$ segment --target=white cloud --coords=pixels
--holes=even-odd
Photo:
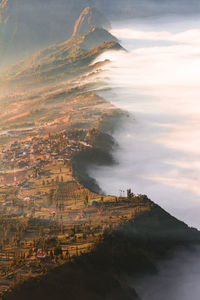
[[[108,193],[117,192],[119,187],[125,189],[132,186],[134,191],[148,194],[152,199],[160,204],[177,216],[190,224],[200,225],[199,221],[200,203],[199,199],[200,193],[199,181],[200,159],[200,38],[200,28],[195,28],[176,33],[165,30],[159,32],[158,30],[146,31],[122,28],[112,32],[120,38],[130,39],[130,49],[134,39],[154,41],[154,43],[142,46],[134,47],[130,52],[110,52],[103,55],[100,60],[108,58],[113,62],[105,67],[106,72],[102,75],[113,89],[111,93],[104,96],[116,105],[133,113],[135,120],[132,124],[128,124],[124,131],[115,135],[122,148],[114,155],[120,164],[116,167],[97,170],[93,173]],[[190,207],[195,207],[196,215],[188,216],[183,213]],[[173,43],[167,45],[167,41]]]
[[[124,29],[120,29],[112,30],[111,33],[116,36],[120,39],[140,40],[159,41],[166,41],[170,42],[188,44],[192,45],[196,44],[200,44],[200,30],[199,28],[187,30],[183,32],[176,33],[172,33],[168,31],[145,31],[135,30],[128,28],[122,28]]]

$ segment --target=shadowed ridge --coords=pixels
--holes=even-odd
[[[100,27],[109,30],[111,27],[110,23],[105,17],[105,16],[95,9],[89,6],[85,8],[80,15],[75,24],[74,27],[73,37],[86,32],[90,30],[94,27]]]
[[[102,236],[102,240],[98,242],[92,251],[75,258],[69,263],[64,264],[52,270],[46,274],[30,279],[17,285],[3,296],[3,300],[24,300],[28,299],[32,300],[36,299],[51,300],[79,299],[86,300],[138,300],[140,299],[134,286],[127,283],[127,277],[132,278],[132,282],[140,276],[151,274],[157,274],[159,262],[168,258],[181,247],[188,247],[199,243],[200,239],[200,232],[188,226],[172,216],[150,200],[144,195],[140,195],[139,205],[149,206],[149,210],[139,213],[132,219],[119,225],[116,229],[107,229]]]
[[[108,50],[121,50],[123,49],[116,38],[106,30],[102,28],[96,28],[94,27],[82,35],[78,35],[60,44],[56,44],[48,47],[25,59],[18,62],[10,67],[3,70],[0,75],[0,87],[8,88],[11,83],[14,87],[27,86],[32,86],[37,85],[41,86],[44,82],[47,83],[49,79],[57,82],[60,80],[73,78],[75,76],[83,74],[84,72],[88,72],[91,68],[90,64],[102,53]]]

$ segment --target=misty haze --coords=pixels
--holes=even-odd
[[[145,23],[129,22],[128,25],[120,24],[113,25],[112,33],[122,40],[122,44],[130,52],[112,53],[106,53],[100,59],[108,58],[113,62],[107,66],[103,75],[107,84],[105,92],[101,90],[100,94],[117,106],[130,112],[130,119],[114,134],[120,148],[115,152],[115,158],[118,163],[113,169],[108,167],[90,171],[94,175],[101,187],[108,193],[120,193],[126,187],[132,186],[135,192],[150,195],[152,199],[164,207],[169,211],[191,225],[200,228],[199,216],[200,208],[200,189],[199,185],[200,155],[200,136],[199,127],[200,107],[199,103],[200,95],[199,87],[200,81],[200,45],[199,41],[200,35],[200,22],[196,19],[184,19],[172,17],[149,20]]]
[[[5,0],[0,0],[0,300],[200,300],[200,173],[200,6],[200,0]]]

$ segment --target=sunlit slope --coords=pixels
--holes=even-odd
[[[0,101],[0,143],[5,143],[16,138],[20,139],[30,136],[41,135],[45,135],[49,132],[57,132],[66,128],[66,126],[70,128],[90,128],[95,125],[102,113],[106,110],[113,109],[110,104],[106,102],[92,92],[97,82],[94,82],[92,75],[100,71],[101,65],[105,62],[97,63],[93,62],[99,55],[106,51],[122,49],[116,38],[103,28],[93,28],[85,34],[73,37],[69,40],[57,45],[53,45],[39,52],[32,56],[21,61],[7,69],[4,69],[0,76],[0,86],[1,90]]]
[[[56,43],[62,42],[70,37],[73,31],[74,23],[79,16],[80,12],[89,4],[89,0],[57,0],[59,1],[49,0],[0,0],[0,66],[13,62],[26,55],[29,55],[37,51],[43,47]]]
[[[74,26],[74,29],[73,36],[76,36],[82,33],[82,34],[86,32],[92,28],[93,27],[98,27],[103,28],[108,30],[111,28],[111,24],[103,14],[90,6],[87,6],[82,12],[76,22]]]
[[[108,50],[119,49],[121,48],[116,38],[107,31],[101,28],[93,28],[85,34],[73,37],[63,43],[51,46],[26,59],[22,60],[18,63],[3,71],[0,78],[0,86],[4,89],[7,87],[13,87],[18,88],[26,86],[30,86],[34,87],[49,82],[57,82],[62,79],[70,79],[76,76],[90,71],[95,67],[90,65],[97,56]]]

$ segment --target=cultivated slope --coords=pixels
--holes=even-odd
[[[148,198],[144,196],[144,204],[152,207],[149,211],[139,214],[132,220],[126,222],[113,231],[109,230],[104,234],[104,238],[91,253],[83,255],[72,262],[64,265],[39,278],[31,279],[23,284],[18,286],[12,291],[5,296],[4,300],[15,300],[38,299],[49,300],[53,299],[64,300],[84,299],[99,300],[103,299],[108,300],[131,300],[140,299],[133,287],[130,288],[127,283],[127,277],[132,278],[132,282],[140,276],[149,273],[156,274],[158,261],[167,257],[180,246],[186,246],[200,241],[200,234],[197,230],[191,229],[185,224],[174,218],[152,202]]]

